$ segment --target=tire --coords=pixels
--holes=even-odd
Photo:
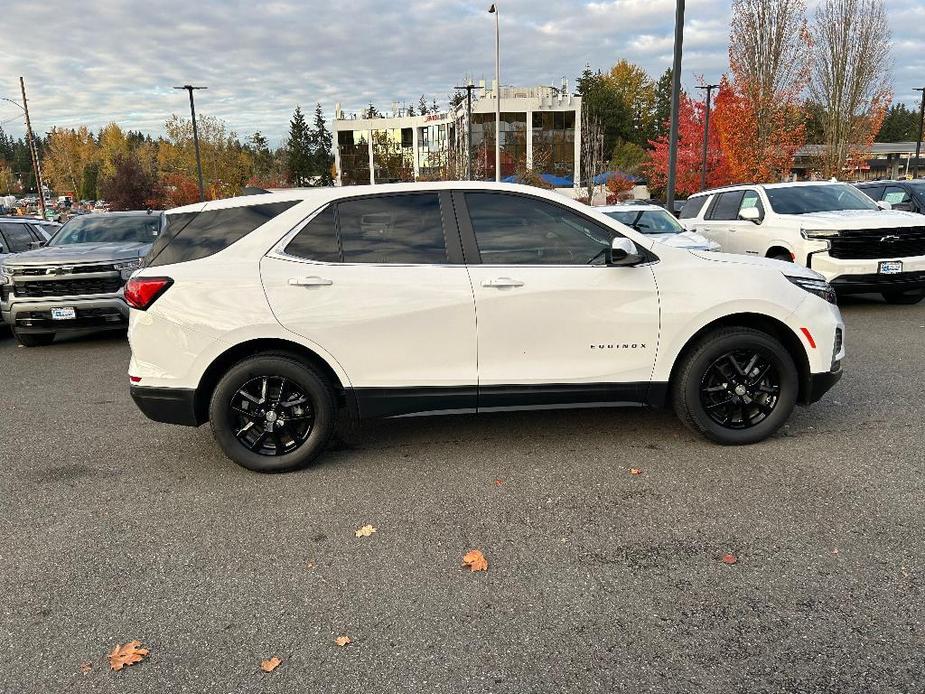
[[[881,295],[888,304],[899,305],[913,305],[921,302],[925,295],[925,290],[910,290],[912,291],[885,292]]]
[[[24,334],[13,330],[13,333],[18,342],[25,347],[34,347],[51,345],[56,335],[53,333],[28,333]]]
[[[771,259],[777,260],[785,262],[792,263],[794,259],[788,254],[779,252],[769,256],[767,256]]]
[[[277,354],[260,354],[237,363],[221,378],[212,395],[209,410],[209,417],[214,437],[229,458],[249,470],[268,473],[291,471],[309,466],[323,452],[333,432],[337,414],[334,395],[331,386],[321,374],[292,356]],[[288,401],[295,402],[304,397],[304,405],[285,406]]]
[[[745,327],[732,327],[718,330],[705,336],[683,357],[672,383],[672,401],[676,414],[686,426],[710,440],[723,445],[744,445],[762,441],[779,429],[792,413],[798,397],[799,375],[793,360],[781,342],[767,333]],[[764,369],[765,364],[769,367],[764,377],[753,386],[755,369]],[[736,371],[728,357],[731,353],[739,365],[739,370],[754,375],[751,379]],[[750,370],[746,368],[752,354],[759,357]],[[721,420],[726,414],[729,418],[725,425]]]

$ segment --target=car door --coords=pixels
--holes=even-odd
[[[270,305],[282,325],[320,347],[337,361],[351,381],[362,416],[383,416],[435,410],[474,410],[476,395],[476,327],[472,288],[463,260],[449,193],[423,192],[410,194],[381,194],[347,198],[327,205],[289,235],[261,261],[261,274]]]
[[[28,250],[30,249],[30,245],[34,239],[27,225],[22,223],[12,222],[0,223],[0,232],[2,232],[4,253],[16,253]]]
[[[735,219],[725,220],[728,243],[730,248],[737,248],[735,252],[753,255],[765,256],[768,246],[767,235],[760,223],[741,218],[741,211],[747,208],[757,208],[759,215],[758,222],[763,221],[765,215],[764,207],[757,190],[751,189],[742,190],[738,209],[735,214]],[[720,213],[725,215],[725,211]]]
[[[722,251],[733,253],[744,253],[745,251],[741,244],[741,240],[735,233],[734,224],[738,219],[738,215],[744,191],[740,190],[717,192],[706,211],[704,222],[708,237],[720,244]]]
[[[658,297],[652,270],[645,264],[634,267],[605,266],[607,252],[617,232],[565,206],[540,197],[497,191],[455,191],[454,200],[475,297],[478,343],[479,411],[509,407],[566,405],[576,403],[637,402],[645,397],[655,358],[659,329]]]

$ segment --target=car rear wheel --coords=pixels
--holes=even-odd
[[[313,462],[324,450],[334,429],[336,414],[335,400],[330,385],[323,376],[307,365],[290,356],[275,354],[264,354],[245,359],[231,368],[219,382],[211,398],[209,416],[214,436],[227,456],[245,468],[260,472],[282,472],[302,468]]]
[[[913,305],[919,303],[925,296],[925,290],[914,290],[902,292],[885,292],[881,295],[887,303],[897,305]]]
[[[13,330],[13,333],[19,343],[26,347],[30,347],[45,346],[49,345],[54,341],[55,335],[54,333],[28,333],[24,334]]]
[[[675,411],[685,425],[712,441],[726,445],[749,444],[763,440],[775,432],[790,416],[797,400],[799,384],[798,372],[792,358],[780,341],[767,333],[743,327],[721,329],[702,338],[684,357],[673,383],[672,399]]]

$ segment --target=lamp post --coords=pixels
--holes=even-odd
[[[923,138],[923,129],[925,129],[925,88],[917,88],[914,90],[922,92],[922,96],[920,108],[918,136],[916,142],[915,161],[913,178],[918,178],[919,172],[919,160],[921,147],[921,143]]]
[[[189,94],[195,154],[197,167],[199,193],[200,201],[205,201],[203,176],[200,153],[197,124],[196,119],[193,92],[195,90],[204,90],[208,87],[185,85],[184,86],[174,87],[174,89],[187,90]]]
[[[495,161],[495,178],[496,182],[500,182],[501,178],[500,161],[500,121],[501,105],[500,101],[501,97],[500,62],[500,27],[499,10],[496,3],[493,3],[489,9],[489,13],[495,14],[496,25],[495,38],[496,47],[495,66],[496,95]]]
[[[466,170],[467,180],[472,180],[472,154],[471,150],[472,128],[471,116],[472,114],[471,108],[472,104],[472,91],[476,87],[470,83],[461,87],[459,86],[453,87],[457,90],[466,90],[467,114],[467,122],[466,145],[467,154],[466,157]]]
[[[704,124],[704,132],[702,150],[702,165],[700,191],[706,189],[707,173],[708,138],[709,132],[709,124],[711,104],[711,95],[713,90],[719,88],[719,84],[709,84],[702,86],[698,86],[697,89],[706,91],[705,117]]]
[[[672,77],[671,112],[669,138],[669,157],[667,181],[666,205],[670,213],[674,214],[677,156],[681,66],[682,60],[683,32],[685,5],[685,0],[676,0],[673,72]]]

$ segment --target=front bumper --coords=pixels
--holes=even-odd
[[[101,297],[34,299],[17,299],[14,294],[0,309],[1,319],[20,333],[59,333],[86,330],[126,329],[128,322],[129,308],[120,294]],[[52,320],[51,315],[51,308],[74,307],[76,316],[73,320]]]
[[[133,385],[129,388],[131,396],[138,407],[149,419],[159,422],[189,426],[198,426],[203,423],[197,416],[195,404],[195,389],[146,387]]]
[[[832,258],[827,251],[809,253],[807,260],[807,266],[823,275],[840,294],[880,292],[885,291],[903,291],[925,287],[925,256],[917,256],[893,258],[887,256],[875,259],[846,259]],[[900,261],[903,265],[903,272],[896,274],[881,274],[879,270],[882,261]]]
[[[925,289],[925,271],[917,271],[915,272],[904,272],[896,274],[879,274],[845,275],[838,277],[831,281],[833,287],[839,295],[888,292],[901,292]]]
[[[803,393],[802,404],[808,405],[816,402],[822,398],[843,376],[843,372],[840,361],[834,364],[832,370],[828,372],[820,373],[810,374],[808,383]]]

